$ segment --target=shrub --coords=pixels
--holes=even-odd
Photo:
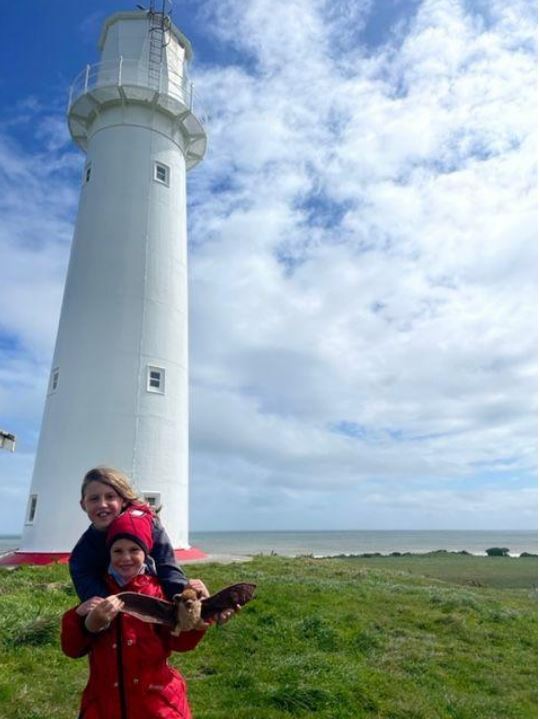
[[[15,622],[5,634],[4,640],[13,646],[19,646],[23,645],[38,646],[58,641],[59,620],[57,616],[53,615],[42,615],[30,619],[26,621]]]
[[[508,556],[509,550],[508,548],[500,547],[494,547],[486,549],[486,554],[489,556]]]

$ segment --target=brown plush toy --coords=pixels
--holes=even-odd
[[[123,602],[122,612],[132,615],[146,622],[163,624],[171,627],[171,633],[176,636],[181,632],[204,628],[211,620],[219,620],[219,616],[223,611],[243,606],[254,597],[255,584],[245,583],[239,583],[228,587],[205,599],[200,599],[193,589],[188,588],[174,598],[174,603],[164,600],[132,592],[122,592],[117,595]]]
[[[178,636],[181,632],[204,628],[208,624],[201,618],[201,612],[202,604],[195,590],[187,588],[180,594],[175,595],[173,599],[176,606],[176,623],[171,632],[174,636]]]

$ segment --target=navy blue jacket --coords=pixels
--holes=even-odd
[[[92,524],[83,534],[72,551],[69,561],[69,568],[72,580],[79,599],[83,602],[94,596],[108,597],[110,593],[103,578],[106,574],[110,559],[109,550],[106,545],[106,531],[99,531]],[[188,583],[186,576],[176,563],[170,540],[157,518],[154,523],[153,536],[153,546],[147,562],[150,574],[157,576],[167,597],[171,599],[176,593],[181,593]]]

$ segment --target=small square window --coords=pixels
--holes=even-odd
[[[159,182],[168,186],[169,184],[169,168],[167,165],[157,162],[156,161],[154,171],[154,179]]]
[[[148,366],[147,383],[147,390],[151,392],[164,393],[165,375],[165,369],[153,366]]]
[[[59,383],[59,368],[52,369],[49,388],[49,393],[53,393],[57,390]]]
[[[31,494],[29,498],[28,505],[26,523],[28,524],[32,524],[35,518],[37,506],[37,500],[38,494]]]
[[[84,182],[87,183],[90,181],[91,175],[91,164],[87,164],[84,171]]]
[[[154,492],[147,491],[143,492],[143,497],[145,501],[148,505],[154,509],[158,509],[161,505],[161,494],[158,492]]]

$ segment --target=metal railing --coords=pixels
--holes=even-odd
[[[155,81],[150,81],[148,74],[148,63],[144,61],[127,60],[120,56],[119,61],[105,62],[87,66],[75,79],[70,88],[68,104],[68,111],[76,100],[83,95],[96,89],[115,86],[134,87],[141,87],[159,94],[169,96],[179,101],[198,117],[200,121],[204,122],[205,114],[199,106],[196,113],[193,105],[198,104],[193,90],[193,85],[188,78],[166,67],[162,67]]]

